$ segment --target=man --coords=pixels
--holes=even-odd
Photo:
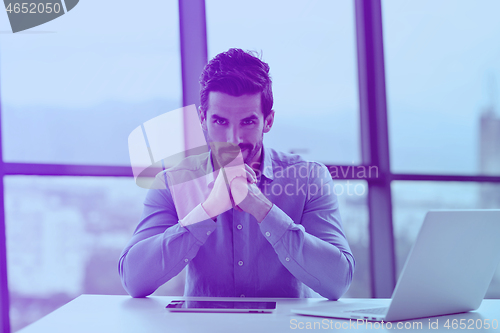
[[[263,135],[271,130],[274,121],[273,100],[269,66],[251,53],[235,48],[218,55],[207,64],[201,76],[201,105],[199,109],[202,128],[206,131],[211,153],[188,157],[178,165],[159,174],[156,179],[165,185],[149,191],[145,201],[142,218],[131,240],[122,253],[119,263],[119,270],[124,288],[135,298],[149,295],[187,266],[187,274],[184,294],[188,296],[253,297],[312,297],[311,289],[328,299],[337,299],[345,293],[351,283],[355,262],[344,234],[331,176],[325,166],[319,163],[307,162],[297,155],[285,154],[263,146]]]

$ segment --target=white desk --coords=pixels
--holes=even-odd
[[[129,296],[83,295],[43,318],[19,331],[23,333],[45,332],[50,333],[81,333],[145,332],[149,333],[160,332],[187,332],[199,333],[212,332],[216,333],[229,332],[248,333],[313,331],[330,332],[337,331],[334,325],[338,322],[337,329],[342,322],[347,328],[348,320],[295,315],[291,314],[290,309],[327,302],[325,299],[263,299],[245,298],[245,300],[268,300],[277,301],[277,309],[275,313],[172,313],[166,310],[165,306],[173,299],[191,299],[202,300],[211,298],[175,297],[165,296],[134,299]],[[368,331],[377,332],[389,331],[450,332],[500,332],[500,327],[496,329],[448,329],[443,326],[447,319],[468,319],[483,321],[487,319],[497,319],[500,326],[500,300],[483,300],[481,307],[477,310],[472,312],[447,316],[432,317],[430,321],[434,322],[438,319],[439,329],[435,330],[428,329],[429,319],[399,322],[404,324],[422,322],[422,328],[409,329],[405,328],[397,329],[394,322],[392,329],[382,328],[368,328],[363,325],[357,328],[350,328],[358,332]],[[315,322],[321,323],[311,329],[307,329],[308,325],[314,325]],[[380,301],[371,299],[362,299],[363,302]],[[227,298],[227,300],[243,300],[240,298]],[[360,301],[361,299],[353,299],[348,301]]]

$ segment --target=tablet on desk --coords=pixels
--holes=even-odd
[[[175,312],[221,312],[258,313],[273,312],[276,308],[276,302],[246,301],[227,301],[225,300],[209,301],[181,300],[175,300],[166,306],[167,310]]]

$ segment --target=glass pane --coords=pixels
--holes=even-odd
[[[343,297],[366,298],[371,297],[371,282],[370,278],[369,253],[368,209],[367,200],[368,185],[366,181],[355,181],[351,180],[343,181],[334,180],[335,186],[335,192],[338,197],[341,216],[343,223],[343,227],[351,249],[356,261],[356,265],[352,284],[349,289]]]
[[[285,6],[282,1],[259,0],[248,2],[225,0],[221,1],[206,0],[208,48],[210,58],[233,47],[261,52],[263,60],[270,65],[273,82],[275,121],[273,128],[265,137],[265,143],[278,150],[298,153],[310,159],[320,161],[327,164],[348,164],[360,162],[356,57],[353,2],[349,1],[287,1]]]
[[[6,161],[25,162],[126,165],[130,163],[128,154],[127,137],[134,128],[157,115],[179,108],[181,104],[181,85],[178,16],[178,2],[174,0],[162,1],[158,0],[150,1],[146,7],[131,0],[111,1],[87,0],[80,2],[68,13],[43,25],[15,34],[10,33],[9,20],[0,20],[0,40],[1,50],[0,63],[4,157]]]
[[[126,294],[121,284],[118,272],[118,261],[121,252],[128,242],[139,221],[146,190],[136,186],[132,178],[10,176],[5,178],[5,195],[8,274],[11,306],[10,310],[12,330],[15,331],[42,317],[81,294]],[[166,295],[183,295],[184,275],[180,274],[165,285],[156,293]]]
[[[427,211],[434,209],[500,209],[500,184],[453,182],[422,182],[394,181],[391,186],[393,198],[393,220],[397,268],[398,277],[415,241]],[[499,266],[487,291],[486,298],[500,298],[500,266]]]
[[[500,33],[500,21],[497,14],[500,10],[500,2],[493,0],[474,2],[463,0],[449,0],[435,1],[431,0],[413,1],[383,0],[383,7],[385,63],[392,171],[396,172],[419,173],[488,174],[500,174],[500,116],[498,100],[500,72],[500,63],[498,59],[500,44],[494,42]]]

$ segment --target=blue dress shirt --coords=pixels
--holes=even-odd
[[[210,153],[188,157],[178,165],[159,174],[155,180],[163,185],[149,191],[145,200],[143,214],[131,240],[122,253],[119,263],[119,271],[124,288],[134,297],[143,297],[151,294],[160,286],[175,276],[187,265],[187,272],[184,296],[251,297],[312,297],[311,289],[329,299],[337,299],[343,295],[351,283],[355,262],[343,231],[338,204],[331,176],[324,164],[306,161],[297,155],[287,154],[263,147],[262,165],[257,175],[259,188],[274,205],[261,223],[248,213],[231,209],[218,216],[215,222],[210,218],[201,206],[213,187],[214,175]]]

